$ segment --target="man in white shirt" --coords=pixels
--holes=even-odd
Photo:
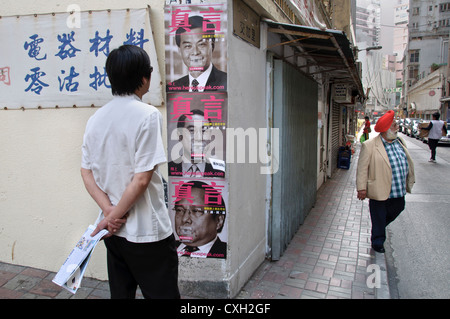
[[[111,294],[111,298],[134,298],[138,284],[145,298],[180,298],[178,287],[178,261],[174,237],[168,212],[164,199],[164,187],[157,165],[166,161],[161,135],[162,115],[156,108],[141,101],[142,96],[149,90],[152,69],[148,55],[144,50],[136,46],[124,45],[112,51],[107,58],[106,67],[114,98],[95,113],[88,121],[83,139],[81,173],[86,189],[102,210],[93,235],[102,229],[107,229],[112,235],[104,240],[107,250],[108,273]]]
[[[440,116],[441,115],[437,112],[432,115],[433,119],[430,123],[428,127],[421,129],[428,130],[429,130],[428,139],[428,144],[431,151],[431,156],[429,162],[436,163],[436,149],[440,139],[441,139],[443,132],[447,135],[447,129],[444,124],[444,121],[439,120]]]

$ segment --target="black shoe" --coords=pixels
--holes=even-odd
[[[382,246],[376,245],[372,245],[372,247],[376,252],[381,253],[385,253],[385,250],[383,246],[381,245]]]

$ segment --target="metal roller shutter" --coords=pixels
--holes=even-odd
[[[280,129],[280,169],[273,177],[272,192],[271,253],[272,260],[277,260],[284,251],[315,202],[317,182],[317,124],[318,120],[317,111],[318,90],[317,84],[286,63],[280,60],[274,60],[274,126]]]

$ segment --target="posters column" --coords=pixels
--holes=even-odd
[[[226,258],[228,237],[227,223],[228,189],[226,162],[227,94],[227,19],[226,4],[207,4],[205,5],[168,5],[165,12],[166,64],[166,88],[168,140],[168,199],[169,209],[178,245],[178,255],[190,258]]]

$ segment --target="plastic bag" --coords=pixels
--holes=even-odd
[[[360,143],[362,143],[366,141],[365,134],[361,134],[360,141]]]

